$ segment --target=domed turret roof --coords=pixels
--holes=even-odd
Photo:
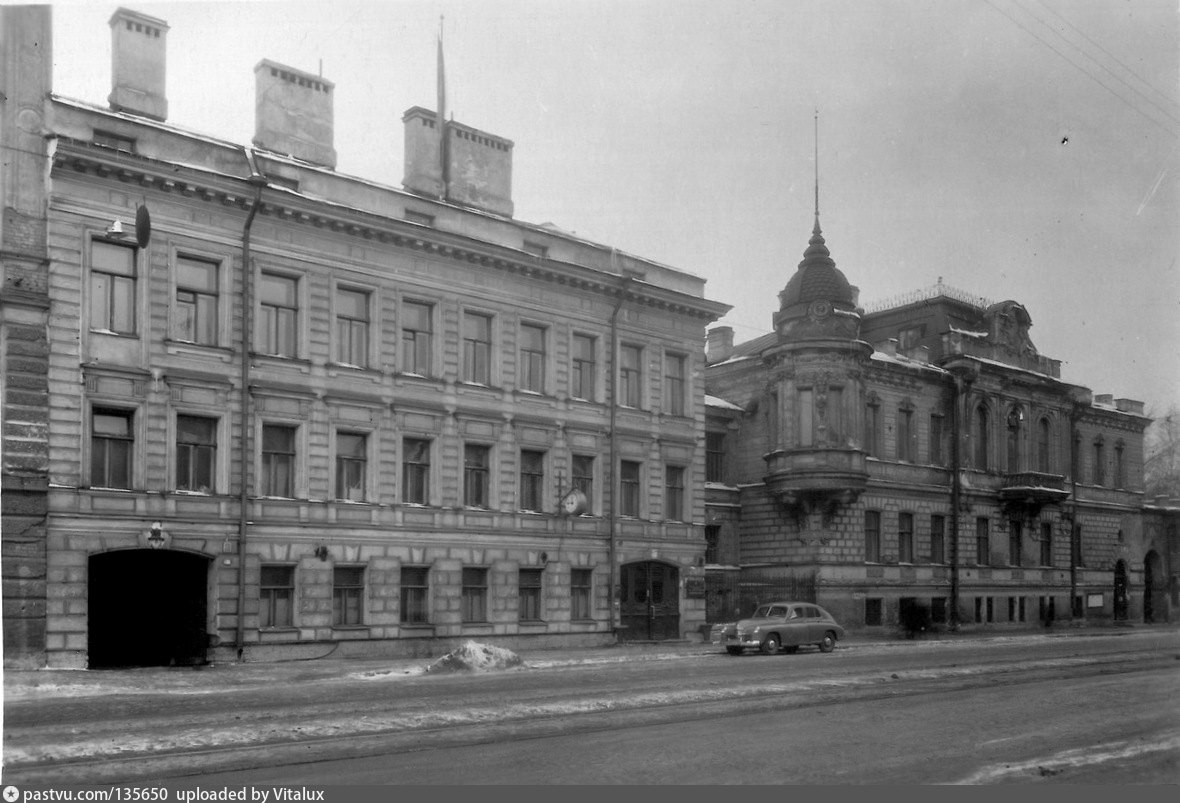
[[[798,304],[807,304],[816,300],[824,300],[850,309],[854,307],[854,293],[848,281],[832,260],[821,231],[817,214],[811,238],[796,272],[780,294],[780,304],[782,309]]]

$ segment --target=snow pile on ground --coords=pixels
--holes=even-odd
[[[509,650],[469,640],[455,650],[440,658],[426,668],[426,672],[486,671],[523,666],[523,661],[517,654]]]

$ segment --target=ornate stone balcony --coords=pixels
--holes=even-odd
[[[818,509],[830,514],[838,506],[854,503],[867,486],[868,474],[864,453],[858,450],[835,448],[808,448],[776,451],[765,456],[768,470],[765,480],[768,489],[781,504],[807,514]]]
[[[1069,497],[1069,492],[1065,487],[1065,478],[1061,475],[1028,471],[1006,474],[999,492],[1000,501],[1008,507],[1021,509],[1030,517],[1035,516],[1044,505],[1059,503]]]

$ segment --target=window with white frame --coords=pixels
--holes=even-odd
[[[134,445],[134,414],[132,410],[94,407],[91,416],[90,485],[94,487],[128,489],[132,488]]]
[[[489,315],[472,312],[465,312],[463,318],[463,381],[471,383],[488,385],[491,381],[492,319]]]
[[[90,329],[110,333],[132,335],[136,334],[136,290],[137,284],[136,247],[98,240],[92,240],[90,246],[91,261],[89,289]]]
[[[586,498],[587,512],[592,512],[594,501],[594,475],[595,457],[588,455],[572,455],[571,478],[572,487],[582,492]]]
[[[336,320],[335,333],[335,362],[342,364],[360,367],[369,367],[370,295],[367,291],[338,287],[336,292],[335,307]]]
[[[216,262],[178,255],[176,262],[176,317],[173,334],[175,339],[202,345],[219,346],[219,266]]]
[[[294,593],[294,567],[281,565],[261,565],[260,590],[259,624],[260,628],[293,627]]]
[[[336,566],[333,570],[333,626],[353,626],[362,624],[362,618],[364,587],[364,568],[357,566]]]
[[[461,596],[460,605],[462,622],[469,623],[487,622],[488,570],[485,568],[463,568],[461,575]]]
[[[262,428],[261,451],[261,461],[258,492],[260,496],[293,498],[295,493],[296,448],[297,428],[293,426],[273,424],[264,424]]]
[[[423,566],[419,567],[403,566],[400,572],[400,621],[405,624],[423,624],[429,622],[429,568]]]
[[[520,324],[519,387],[523,390],[540,393],[545,391],[546,330],[543,326],[532,324]]]
[[[267,355],[292,358],[298,356],[298,280],[289,276],[261,273],[259,283],[259,301],[260,315],[257,332],[257,345],[260,352]]]
[[[402,459],[402,501],[411,504],[429,505],[430,500],[431,442],[427,438],[403,438]]]
[[[521,510],[533,512],[542,512],[544,504],[544,467],[545,453],[542,451],[521,449],[520,454],[519,498]]]
[[[490,446],[467,443],[464,447],[464,495],[463,504],[468,507],[488,509],[490,505],[489,490],[490,458]]]
[[[588,620],[592,618],[592,569],[571,568],[570,573],[571,603],[571,620]]]
[[[214,418],[177,414],[176,419],[176,489],[201,493],[216,493],[217,437],[218,420]]]
[[[518,614],[520,621],[539,621],[543,619],[542,608],[542,595],[543,569],[521,568],[519,572],[518,587],[519,607]]]

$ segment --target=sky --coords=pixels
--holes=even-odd
[[[832,255],[867,307],[939,282],[996,301],[1015,299],[1032,317],[1031,338],[1041,354],[1062,361],[1062,379],[1161,410],[1180,401],[1180,14],[1175,0],[506,0],[153,3],[124,0],[122,5],[167,21],[169,123],[244,144],[254,135],[254,66],[264,57],[333,80],[337,170],[400,188],[403,171],[402,113],[412,106],[436,107],[436,38],[443,29],[448,112],[458,121],[514,141],[512,190],[516,219],[560,228],[707,279],[705,296],[734,306],[724,320],[740,343],[769,331],[779,293],[801,260],[813,223],[817,171],[821,225]],[[120,3],[54,3],[54,87],[56,94],[104,105],[110,90],[110,17]]]

